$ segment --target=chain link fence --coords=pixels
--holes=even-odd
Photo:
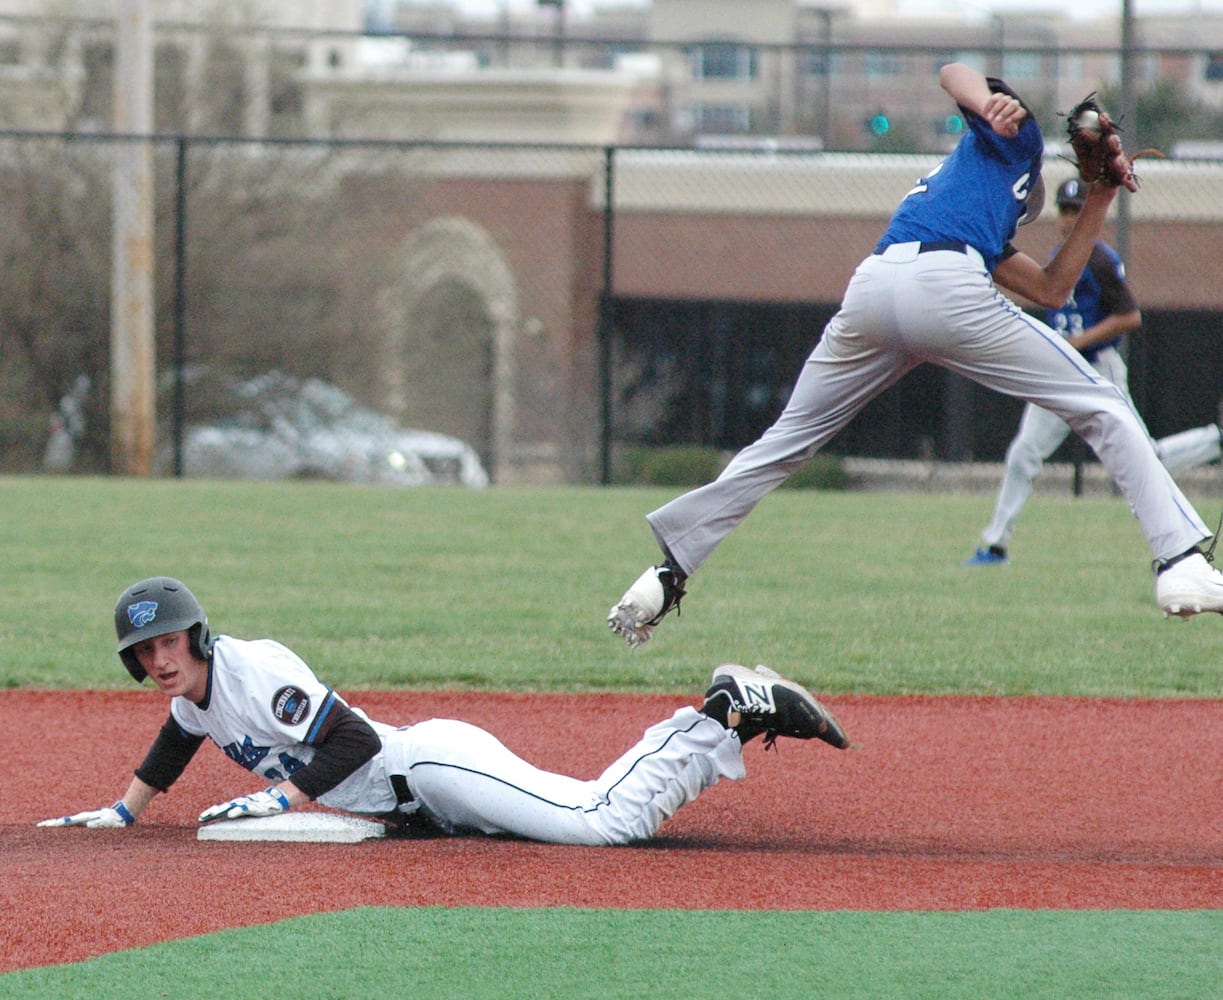
[[[900,196],[937,159],[929,154],[860,154],[762,148],[690,148],[223,138],[10,132],[0,134],[0,254],[0,439],[3,471],[109,471],[112,166],[124,143],[149,141],[154,151],[158,474],[200,474],[183,446],[199,428],[233,426],[252,383],[275,372],[290,385],[319,382],[397,425],[467,442],[496,482],[598,482],[616,478],[616,456],[625,446],[687,443],[732,450],[752,440],[775,416],[858,260],[869,252]],[[1223,246],[1223,162],[1154,160],[1143,163],[1144,187],[1112,232],[1127,239],[1131,277],[1148,322],[1130,349],[1135,394],[1156,436],[1212,420],[1223,388],[1223,290],[1216,273]],[[1019,405],[923,368],[868,408],[833,445],[840,454],[998,460],[1015,426]],[[1057,238],[1051,214],[1022,232],[1021,248],[1043,259]],[[1071,168],[1053,156],[1046,165],[1051,186]]]

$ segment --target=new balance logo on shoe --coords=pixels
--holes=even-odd
[[[739,685],[743,701],[743,710],[760,710],[770,712],[776,712],[776,706],[772,696],[772,687],[768,684],[758,684],[740,680]]]
[[[831,712],[808,691],[763,665],[753,669],[737,664],[725,664],[715,669],[702,711],[736,732],[743,743],[763,734],[766,748],[771,748],[777,739],[782,736],[805,740],[818,738],[841,750],[849,747],[848,737]]]

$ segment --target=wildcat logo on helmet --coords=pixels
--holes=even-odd
[[[155,618],[159,604],[154,601],[141,601],[128,606],[127,615],[133,627],[140,628],[151,623]]]

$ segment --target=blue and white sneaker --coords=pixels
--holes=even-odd
[[[978,548],[973,555],[961,564],[966,567],[1004,565],[1008,563],[1008,558],[1006,550],[999,546],[991,546],[983,548]]]

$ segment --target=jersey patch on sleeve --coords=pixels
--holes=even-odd
[[[310,701],[308,695],[298,687],[290,685],[279,688],[275,693],[272,700],[272,710],[276,719],[290,726],[298,725],[309,715]]]

